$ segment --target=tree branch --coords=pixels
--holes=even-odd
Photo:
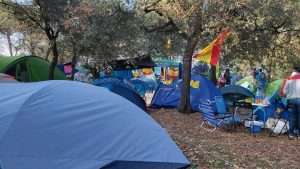
[[[162,12],[156,8],[154,7],[162,0],[157,0],[157,1],[150,5],[144,8],[144,12],[147,14],[153,12],[154,12],[160,16],[162,17],[166,17],[168,20],[165,24],[158,26],[150,28],[144,27],[144,30],[146,30],[146,32],[172,32],[177,33],[185,39],[188,39],[188,35],[184,32],[180,30],[180,29],[174,21],[172,17],[168,16],[167,16]]]
[[[15,15],[18,20],[22,20],[19,18],[18,19],[17,13],[19,9],[23,15],[24,14],[27,18],[28,19],[30,20],[35,24],[42,29],[45,29],[35,17],[30,15],[26,9],[20,5],[16,3],[10,3],[4,0],[1,0],[0,3],[0,7],[2,4],[3,8],[4,8],[10,13],[14,15]],[[11,8],[13,9],[10,9]]]

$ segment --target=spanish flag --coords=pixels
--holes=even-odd
[[[221,51],[221,46],[223,45],[225,38],[229,36],[230,32],[229,29],[226,29],[226,30],[220,33],[216,39],[205,48],[204,49],[200,51],[195,55],[194,56],[197,60],[202,61],[209,64],[216,65],[218,64],[219,58]]]

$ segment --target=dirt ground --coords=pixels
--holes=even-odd
[[[236,169],[245,168],[250,168],[263,169],[267,168],[274,169],[293,169],[300,168],[300,140],[289,140],[286,135],[275,137],[270,137],[267,131],[264,132],[255,137],[249,134],[249,132],[245,129],[240,129],[230,132],[219,129],[212,133],[200,127],[201,122],[202,122],[200,113],[196,113],[188,115],[179,113],[175,110],[169,110],[165,109],[155,110],[149,110],[152,117],[160,123],[162,127],[166,128],[171,136],[181,148],[192,163],[191,169],[202,169],[211,168],[215,169],[232,168]]]

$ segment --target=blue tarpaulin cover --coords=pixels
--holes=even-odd
[[[211,81],[202,76],[198,75],[192,75],[191,80],[191,91],[190,97],[191,101],[191,105],[194,111],[198,111],[200,103],[203,102],[207,102],[207,100],[213,101],[216,95],[217,96],[221,96],[220,92]],[[167,85],[165,85],[161,84],[156,91],[154,96],[152,100],[152,106],[157,107],[177,107],[180,101],[181,92],[182,80],[178,80],[177,84]]]
[[[230,102],[234,102],[247,99],[248,98],[253,98],[255,97],[253,93],[249,90],[248,89],[241,86],[235,85],[231,85],[224,87],[220,89],[222,94],[226,101]]]
[[[146,110],[146,104],[142,97],[139,95],[131,85],[130,82],[125,79],[107,78],[102,78],[104,79],[99,79],[93,82],[93,84],[97,86],[104,87],[117,94],[125,98],[135,104],[139,107],[144,110]]]
[[[104,88],[94,86],[78,82],[60,81],[48,81],[44,82],[23,84],[24,83],[0,83],[0,166],[5,169],[97,169],[101,168],[114,169],[132,169],[136,168],[143,169],[177,169],[187,167],[188,161],[169,136],[166,131],[157,124],[149,115],[127,100],[115,94]]]
[[[128,79],[128,80],[132,78],[133,78],[133,76],[131,70],[117,70],[113,71],[113,77],[120,78]]]
[[[148,92],[155,91],[158,85],[156,80],[154,76],[152,77],[143,77],[132,79],[130,81],[131,84],[133,84],[134,88],[141,96],[145,96],[145,93]]]

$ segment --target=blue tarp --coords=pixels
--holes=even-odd
[[[132,70],[114,70],[111,75],[106,75],[104,71],[102,71],[99,73],[99,77],[102,78],[110,77],[113,78],[120,78],[130,80],[132,77],[133,79]]]
[[[93,84],[97,85],[98,84],[106,84],[106,86],[110,84],[118,84],[124,86],[126,88],[130,88],[130,90],[134,90],[134,85],[128,80],[120,78],[108,77],[104,77],[99,79],[98,79],[93,82]]]
[[[106,89],[79,82],[59,81],[47,81],[38,83],[6,83],[0,84],[0,167],[6,169],[98,169],[102,168],[113,169],[132,169],[136,168],[143,169],[179,169],[187,167],[189,163],[185,157],[163,128],[158,125],[148,114],[144,112],[132,103]]]
[[[141,77],[139,78],[131,79],[130,82],[131,83],[133,84],[136,91],[142,96],[144,96],[147,91],[155,91],[158,85],[156,80],[155,77]]]
[[[280,98],[281,97],[277,94],[279,93],[274,93],[269,99],[268,97],[269,104],[270,102],[269,106],[265,107],[256,107],[253,113],[257,115],[257,120],[265,122],[271,117],[274,117],[277,110],[279,107],[282,111],[283,110],[280,114],[280,117],[284,119],[289,120],[288,115],[289,114],[288,109],[286,104],[285,106],[284,99]]]
[[[127,80],[123,79],[109,78],[103,78],[105,79],[100,79],[93,82],[94,85],[107,88],[111,91],[125,98],[135,104],[139,107],[144,110],[146,110],[146,104],[142,97],[134,90]]]
[[[132,71],[130,70],[117,70],[113,71],[113,77],[118,78],[128,79],[128,80],[132,78],[133,78]]]
[[[241,86],[235,85],[228,85],[230,86],[226,86],[220,89],[223,96],[227,102],[234,102],[247,99],[248,98],[253,98],[255,97],[253,93],[249,90],[248,89]]]
[[[215,96],[221,96],[220,92],[211,81],[202,76],[198,75],[192,75],[192,76],[191,80],[199,87],[191,87],[191,96],[190,94],[191,101],[191,105],[194,111],[198,111],[200,103],[204,101],[210,100],[210,101],[214,100]],[[182,80],[178,80],[177,84],[167,85],[165,85],[161,84],[156,91],[154,96],[152,100],[152,106],[157,107],[177,107],[180,101],[181,92]]]

